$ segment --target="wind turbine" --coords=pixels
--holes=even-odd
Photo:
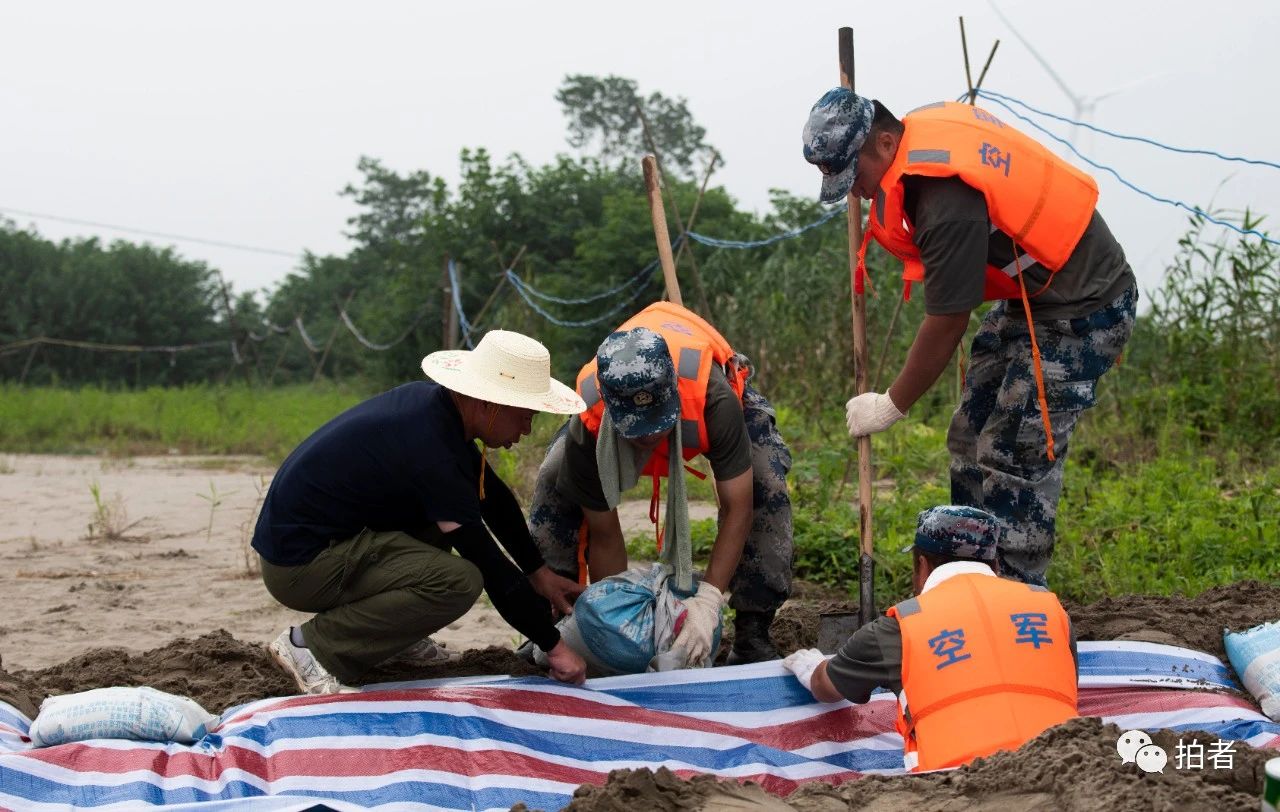
[[[1104,93],[1090,96],[1080,95],[1074,92],[1048,62],[1017,29],[996,4],[993,0],[988,1],[994,12],[1031,54],[1072,103],[1075,121],[1087,122],[1092,119],[1098,104],[1106,99],[1132,89],[1157,78],[1163,74],[1156,74],[1129,82]],[[1079,129],[1079,125],[1073,125],[1069,141],[1074,147]],[[1091,135],[1089,146],[1091,152],[1093,147],[1093,140]]]

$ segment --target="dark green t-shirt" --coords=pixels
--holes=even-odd
[[[740,475],[751,467],[751,449],[741,403],[721,369],[713,366],[708,382],[704,415],[710,448],[704,453],[716,480],[724,481]],[[608,509],[600,483],[595,454],[596,438],[586,429],[579,415],[569,421],[565,442],[563,462],[557,476],[556,487],[562,496],[589,510],[604,511]]]
[[[904,208],[914,227],[913,240],[919,249],[924,267],[925,312],[932,315],[959,313],[974,309],[982,303],[986,265],[1011,269],[1014,261],[1011,237],[991,224],[984,195],[958,178],[935,178],[904,176]],[[1123,251],[1096,209],[1085,231],[1066,263],[1054,276],[1047,290],[1030,299],[1033,314],[1040,319],[1069,319],[1088,315],[1114,300],[1136,281]],[[1035,293],[1050,279],[1051,271],[1028,257],[1019,247],[1028,295]]]

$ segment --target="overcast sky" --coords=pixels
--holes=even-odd
[[[372,155],[398,171],[425,169],[453,183],[461,147],[485,147],[500,158],[514,151],[539,164],[569,149],[554,92],[566,73],[613,74],[636,79],[643,91],[684,97],[727,163],[714,177],[744,206],[764,212],[770,187],[816,197],[819,174],[801,158],[800,131],[811,103],[837,82],[836,29],[854,27],[857,89],[900,112],[965,90],[957,15],[964,14],[975,77],[995,38],[1002,41],[984,85],[1055,113],[1074,115],[1074,105],[984,0],[957,2],[647,2],[328,3],[314,2],[0,2],[0,213],[51,238],[94,235],[142,241],[135,235],[16,214],[23,211],[293,252],[344,253],[352,203],[338,192],[357,178],[357,158]],[[1080,98],[1109,95],[1091,113],[1097,125],[1178,145],[1279,161],[1273,84],[1280,71],[1276,2],[1044,2],[997,0],[1002,12]],[[1280,171],[1178,155],[1079,133],[1080,149],[1155,194],[1197,204],[1245,207],[1280,217]],[[1157,285],[1186,217],[1097,173],[1102,190],[1099,207],[1129,255],[1144,289]],[[297,265],[293,258],[154,239],[221,269],[238,289],[270,287]]]

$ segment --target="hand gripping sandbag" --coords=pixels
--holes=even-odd
[[[1260,625],[1242,632],[1224,634],[1224,644],[1231,664],[1241,678],[1246,688],[1258,701],[1264,714],[1273,720],[1280,721],[1280,621]]]
[[[646,567],[635,567],[590,585],[576,601],[573,614],[558,624],[564,642],[585,659],[592,670],[607,674],[627,674],[702,666],[709,662],[689,663],[680,651],[671,647],[680,630],[686,610],[682,598],[672,588],[671,567],[657,563]],[[716,625],[711,651],[718,649],[722,626]]]
[[[196,701],[145,687],[111,687],[46,698],[41,704],[39,714],[31,725],[29,735],[35,748],[91,739],[128,739],[146,741],[190,743],[204,737],[207,728],[215,724],[219,718],[208,713]]]

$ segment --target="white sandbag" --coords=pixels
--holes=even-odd
[[[35,748],[91,739],[110,738],[166,742],[190,743],[204,737],[207,728],[215,724],[219,718],[209,713],[193,700],[145,687],[111,687],[46,698],[41,704],[39,714],[31,725],[29,735]]]
[[[1273,720],[1280,721],[1280,621],[1260,625],[1242,632],[1224,634],[1224,644],[1232,666],[1241,678],[1246,688],[1259,702],[1263,713]]]

